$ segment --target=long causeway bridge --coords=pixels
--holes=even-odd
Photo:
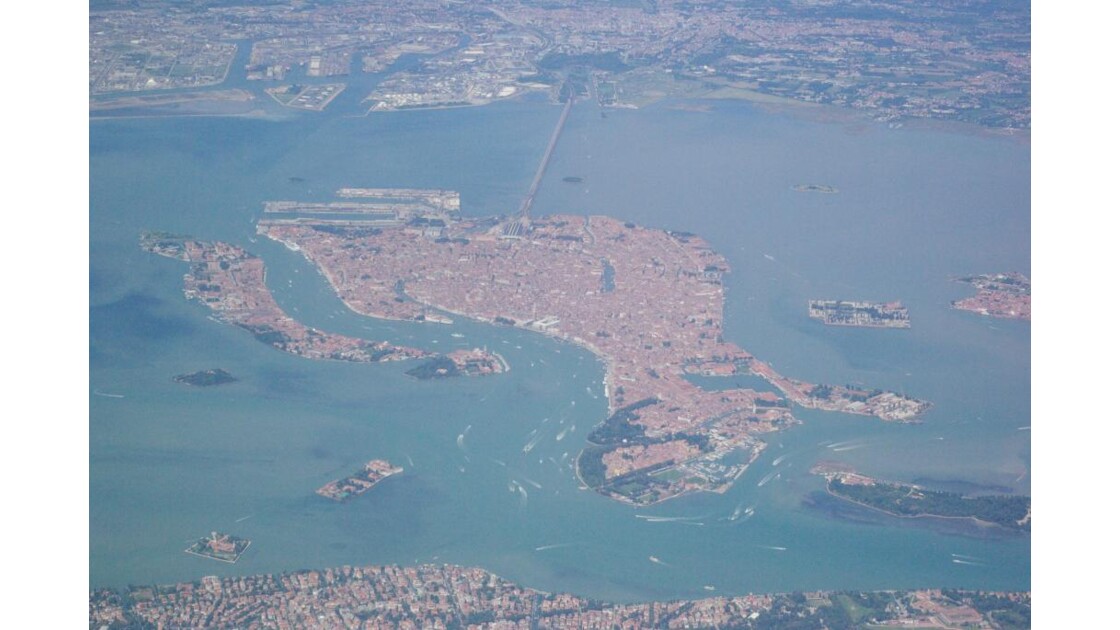
[[[523,200],[518,213],[521,218],[528,219],[530,210],[541,182],[564,126],[575,99],[573,95],[568,98],[553,132],[548,145],[527,194]]]

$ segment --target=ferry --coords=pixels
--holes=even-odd
[[[774,479],[778,478],[780,476],[780,472],[776,471],[768,474],[761,479],[757,484],[759,487],[763,486]]]

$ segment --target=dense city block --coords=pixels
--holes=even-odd
[[[1030,320],[1031,310],[1031,282],[1026,276],[1016,273],[1002,273],[962,277],[955,280],[972,285],[978,291],[974,296],[953,302],[952,308],[968,311],[991,317]]]
[[[388,477],[403,472],[403,468],[394,465],[387,461],[374,459],[370,461],[361,469],[344,479],[332,481],[319,488],[316,493],[324,497],[341,502],[366,492]]]
[[[788,401],[807,407],[872,416],[889,421],[914,421],[930,404],[890,392],[859,387],[822,385],[790,379],[722,337],[724,275],[731,270],[726,261],[695,234],[645,228],[604,216],[492,217],[465,219],[452,210],[428,206],[394,214],[366,208],[343,219],[324,219],[319,208],[291,202],[270,202],[266,211],[282,209],[294,218],[261,220],[258,232],[303,254],[320,269],[343,302],[358,313],[381,318],[419,320],[434,309],[494,324],[520,327],[571,342],[593,352],[606,366],[604,389],[610,415],[591,435],[576,464],[581,482],[612,499],[645,506],[698,490],[724,492],[766,446],[759,436],[796,423]],[[764,377],[783,394],[739,388],[708,392],[684,378],[686,374],[729,375],[742,372]],[[413,370],[413,375],[427,378],[452,375],[459,369],[443,359]]]
[[[265,283],[265,268],[262,260],[235,246],[219,242],[202,242],[179,236],[160,233],[145,233],[141,238],[141,245],[146,251],[191,263],[191,271],[184,276],[184,292],[187,297],[202,303],[215,312],[218,319],[249,331],[260,341],[287,352],[310,358],[365,362],[398,360],[430,356],[428,352],[412,348],[394,346],[386,342],[374,342],[322,331],[301,324],[282,311]]]
[[[211,576],[194,583],[131,587],[124,591],[101,589],[90,592],[89,621],[90,628],[361,628],[505,628],[512,629],[553,628],[623,630],[652,628],[839,629],[872,627],[977,628],[1022,629],[1030,627],[1031,601],[1030,593],[976,592],[944,589],[866,592],[816,592],[712,597],[688,601],[612,604],[566,594],[551,594],[524,588],[478,568],[423,565],[414,567],[385,566],[345,567],[278,574],[220,578]]]
[[[911,328],[909,311],[898,302],[882,303],[843,301],[811,300],[809,306],[809,316],[828,325],[879,328]]]

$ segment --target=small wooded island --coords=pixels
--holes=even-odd
[[[238,379],[225,370],[219,368],[203,370],[187,374],[176,375],[173,379],[175,382],[189,385],[197,387],[210,387],[229,383],[236,382]]]
[[[812,469],[813,473],[826,477],[828,494],[898,517],[911,518],[926,517],[972,519],[981,523],[998,526],[1017,531],[1030,532],[1031,500],[1029,496],[1015,495],[990,495],[968,496],[958,493],[929,490],[917,485],[879,480],[855,473],[844,467],[822,463]]]
[[[818,184],[800,184],[793,187],[793,190],[797,192],[811,192],[827,194],[834,194],[839,192],[839,190],[833,186]]]

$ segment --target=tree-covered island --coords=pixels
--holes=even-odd
[[[970,496],[959,493],[930,490],[919,485],[873,479],[838,466],[819,464],[811,472],[826,477],[828,494],[873,509],[899,517],[910,518],[926,517],[972,519],[981,523],[1003,527],[1015,531],[1030,532],[1031,500],[1029,496],[1015,495],[986,495]]]
[[[197,387],[210,387],[235,382],[239,380],[228,372],[220,368],[214,368],[186,374],[177,375],[172,379],[176,382]]]

